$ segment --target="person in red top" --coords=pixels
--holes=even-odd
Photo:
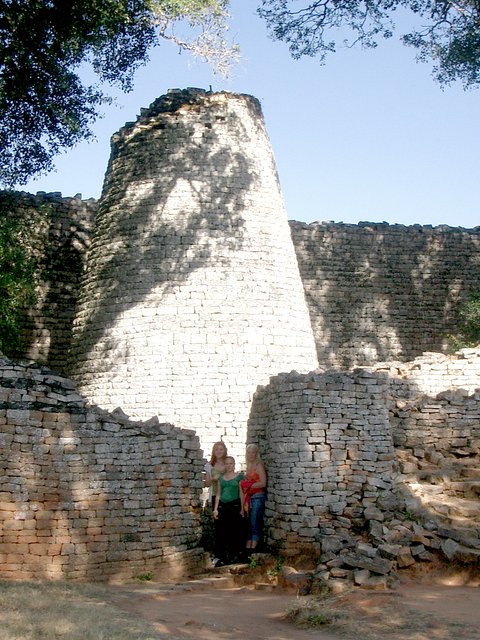
[[[249,444],[246,448],[246,471],[245,478],[240,482],[243,513],[248,516],[249,531],[248,532],[246,546],[247,554],[252,553],[257,547],[262,538],[263,530],[263,521],[265,509],[265,505],[267,478],[264,464],[260,458],[258,446],[254,444]]]

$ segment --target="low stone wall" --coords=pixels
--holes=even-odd
[[[362,370],[347,374],[335,371],[302,375],[294,372],[272,378],[269,387],[260,387],[255,397],[249,425],[249,440],[259,443],[268,471],[268,496],[266,516],[270,541],[279,545],[282,554],[296,556],[302,548],[319,553],[332,516],[344,526],[363,525],[366,519],[378,513],[380,498],[385,503],[393,488],[393,468],[395,457],[387,407],[388,380],[385,375]]]
[[[203,561],[203,550],[199,548],[203,459],[198,440],[194,432],[159,423],[156,418],[146,422],[131,422],[120,410],[110,414],[86,405],[70,380],[39,366],[20,366],[0,356],[0,577],[18,579],[47,578],[98,579],[130,577],[147,572],[160,572],[164,577],[184,574]]]
[[[258,388],[250,415],[248,440],[259,444],[268,472],[268,496],[266,508],[266,538],[283,556],[311,555],[320,563],[310,577],[313,582],[341,578],[372,587],[393,585],[397,578],[397,571],[419,562],[457,561],[476,568],[480,560],[479,522],[480,512],[478,475],[480,447],[480,350],[464,350],[453,356],[430,354],[406,364],[378,365],[378,369],[356,369],[350,373],[333,370],[302,375],[295,372],[274,377],[268,386]],[[442,390],[438,395],[428,395],[424,389]]]
[[[388,374],[392,388],[392,396],[399,398],[413,398],[425,395],[434,397],[438,394],[448,391],[461,392],[465,395],[471,394],[480,388],[480,347],[469,349],[463,349],[453,354],[447,355],[439,353],[426,353],[409,362],[389,362],[376,364],[372,369]]]
[[[408,363],[393,362],[375,365],[373,370],[387,374],[390,381],[390,420],[395,446],[405,449],[415,450],[416,457],[423,457],[427,452],[429,456],[432,451],[447,452],[461,448],[476,451],[480,445],[480,348],[461,350],[451,355],[435,353],[427,353]]]

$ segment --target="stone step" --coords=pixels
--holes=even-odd
[[[416,497],[423,508],[435,510],[439,514],[446,516],[470,518],[480,522],[480,500],[456,496],[449,495],[443,490],[441,486],[421,483],[409,482],[408,487],[415,498]]]
[[[461,481],[455,481],[450,484],[448,488],[448,492],[452,492],[456,495],[468,497],[480,497],[480,480],[465,480]]]

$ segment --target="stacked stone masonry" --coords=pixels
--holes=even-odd
[[[62,198],[60,193],[39,193],[33,195],[22,192],[0,192],[0,213],[3,219],[19,218],[26,222],[25,246],[29,248],[36,260],[37,299],[35,305],[25,310],[23,340],[25,345],[22,351],[8,353],[12,357],[20,357],[44,364],[59,372],[66,372],[72,337],[72,327],[80,282],[86,263],[88,249],[98,204],[94,199],[82,200],[80,194],[71,198]]]
[[[466,229],[443,226],[408,226],[366,222],[356,225],[324,222],[309,224],[291,222],[291,229],[316,341],[319,361],[322,366],[338,366],[344,368],[369,365],[385,360],[409,361],[427,351],[445,352],[447,334],[455,333],[459,309],[472,292],[478,292],[480,279],[480,228]]]
[[[480,553],[478,502],[480,398],[480,350],[464,350],[452,356],[429,352],[445,350],[445,336],[453,329],[458,307],[477,288],[480,277],[480,230],[363,223],[359,225],[287,223],[275,168],[258,101],[249,96],[188,90],[164,95],[112,138],[112,152],[100,203],[50,194],[2,193],[0,203],[8,215],[26,215],[32,220],[33,244],[43,259],[39,305],[27,313],[28,348],[20,356],[75,375],[89,406],[71,380],[49,370],[1,359],[0,411],[1,465],[0,512],[2,577],[106,578],[199,563],[201,470],[213,442],[223,436],[233,452],[242,455],[246,439],[260,443],[269,472],[267,519],[268,542],[290,557],[304,550],[318,556],[317,579],[351,578],[369,586],[392,584],[399,569],[440,557],[478,565]]]
[[[321,548],[323,524],[332,514],[349,521],[363,521],[364,514],[377,509],[378,500],[391,492],[395,454],[389,424],[387,404],[388,381],[386,375],[360,370],[350,374],[333,371],[303,375],[292,373],[273,378],[269,386],[256,392],[249,426],[249,439],[260,443],[269,473],[268,516],[271,538],[281,545],[282,551],[288,555],[296,555],[301,547],[312,547],[319,552]]]
[[[131,578],[151,572],[164,577],[180,576],[199,568],[204,559],[202,550],[199,546],[203,460],[198,438],[193,431],[182,430],[154,419],[146,422],[132,422],[120,410],[111,414],[86,404],[71,380],[40,366],[21,366],[0,356],[0,577],[18,579],[101,579]]]
[[[206,451],[224,436],[232,453],[243,457],[248,415],[255,386],[267,383],[271,375],[294,368],[306,372],[318,366],[315,343],[274,162],[258,101],[250,96],[190,90],[172,92],[156,101],[132,123],[113,136],[111,155],[75,319],[71,371],[82,393],[91,401],[109,410],[121,405],[127,414],[142,418],[157,414],[160,420],[196,430]]]
[[[477,291],[480,278],[480,229],[458,229],[447,227],[409,226],[368,223],[350,225],[339,223],[319,223],[307,224],[291,221],[290,228],[314,334],[318,359],[321,366],[364,366],[387,360],[406,362],[426,352],[445,352],[446,336],[455,331],[458,310],[471,292]],[[2,208],[14,215],[33,215],[31,227],[50,276],[42,286],[38,306],[29,310],[26,325],[27,348],[20,354],[9,354],[41,362],[56,370],[68,373],[66,361],[72,340],[72,327],[79,290],[79,280],[85,267],[98,201],[83,201],[79,198],[61,198],[59,194],[28,194],[1,192],[0,197]],[[33,219],[35,210],[38,220],[41,214],[50,216],[50,233],[41,233],[43,226]],[[131,252],[134,256],[138,249],[132,243]],[[177,233],[172,229],[172,242]]]
[[[420,562],[456,561],[477,569],[480,561],[480,350],[468,349],[451,356],[427,354],[409,363],[394,363],[348,372],[330,370],[302,375],[295,372],[271,378],[270,385],[257,389],[249,423],[249,440],[260,444],[269,472],[267,519],[270,542],[286,557],[308,552],[320,560],[317,569],[310,577],[313,582],[348,578],[367,587],[384,586],[395,584],[399,571]]]

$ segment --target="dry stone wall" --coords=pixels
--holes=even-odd
[[[310,224],[291,222],[291,229],[316,341],[320,365],[346,368],[369,365],[386,360],[409,361],[427,351],[442,352],[446,347],[446,335],[454,332],[458,309],[472,291],[477,291],[480,280],[480,228],[468,229],[414,225],[408,226],[365,222],[358,225],[325,222]]]
[[[454,330],[457,310],[480,280],[479,231],[446,227],[409,226],[368,223],[353,225],[337,223],[321,223],[307,224],[291,221],[290,227],[315,337],[317,353],[322,366],[370,365],[385,360],[407,362],[425,352],[445,350],[445,336]],[[25,329],[27,345],[23,352],[9,355],[33,360],[65,373],[72,337],[72,326],[79,290],[79,280],[84,270],[98,202],[77,197],[61,199],[60,194],[0,192],[0,207],[2,214],[27,217],[32,231],[32,241],[41,257],[42,271],[38,305],[27,310]],[[173,226],[170,248],[165,238],[165,255],[174,250],[175,242],[185,243],[193,242],[193,236],[188,234],[180,241]],[[119,260],[127,264],[128,258],[122,253]],[[139,254],[133,242],[131,252]],[[129,245],[126,238],[125,251]]]
[[[249,424],[248,441],[259,442],[268,471],[267,539],[287,557],[309,552],[320,563],[308,579],[320,587],[325,581],[347,578],[365,586],[385,586],[395,584],[400,570],[422,562],[456,561],[470,567],[478,567],[480,555],[480,349],[466,349],[448,357],[441,354],[427,354],[410,363],[394,363],[346,372],[331,370],[303,375],[293,372],[272,378],[270,384],[256,391]]]
[[[245,95],[187,90],[164,95],[113,137],[111,155],[75,321],[72,370],[83,394],[98,405],[110,409],[121,405],[127,414],[141,418],[157,414],[160,419],[197,431],[206,452],[214,442],[224,436],[232,452],[243,456],[248,416],[255,387],[274,374],[294,368],[304,372],[317,368],[315,344],[272,154],[258,100]]]
[[[72,337],[72,327],[80,280],[85,267],[86,257],[98,203],[94,199],[82,200],[81,195],[69,198],[62,198],[60,193],[38,193],[34,195],[21,192],[2,192],[0,194],[0,212],[3,217],[21,218],[27,223],[28,229],[24,242],[36,258],[38,267],[35,275],[38,282],[37,301],[33,306],[25,310],[25,319],[23,335],[24,345],[21,352],[11,351],[8,356],[30,360],[46,365],[65,374]]]
[[[159,423],[156,418],[145,422],[132,422],[120,410],[111,414],[86,404],[71,380],[40,366],[22,366],[0,356],[0,577],[18,579],[70,578],[75,579],[101,579],[128,578],[149,572],[164,578],[181,575],[198,568],[204,560],[202,551],[199,547],[203,458],[198,439],[194,432]]]
[[[393,488],[393,474],[395,455],[387,405],[388,380],[386,375],[373,373],[366,370],[358,370],[348,374],[337,371],[300,375],[295,372],[272,378],[270,385],[259,389],[256,394],[249,423],[249,441],[259,442],[268,471],[268,491],[267,518],[271,540],[278,544],[285,555],[297,555],[303,547],[320,553],[326,529],[331,529],[330,520],[333,514],[338,522],[342,522],[350,528],[354,523],[363,526],[365,519],[379,513],[379,500],[388,501]]]

